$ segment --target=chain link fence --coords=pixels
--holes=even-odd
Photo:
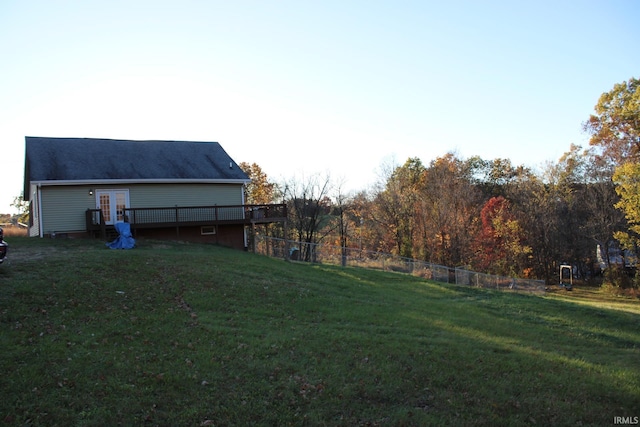
[[[277,258],[288,258],[295,261],[329,264],[358,267],[405,273],[440,282],[509,291],[540,293],[545,293],[545,283],[541,280],[524,279],[493,275],[475,272],[462,267],[453,268],[414,259],[401,257],[386,253],[368,251],[357,248],[343,248],[339,246],[300,242],[261,235],[255,235],[255,253]]]

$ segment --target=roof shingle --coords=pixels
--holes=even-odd
[[[127,140],[80,138],[26,137],[25,168],[25,186],[32,181],[76,181],[99,180],[181,180],[248,180],[248,177],[217,142],[164,141],[158,140],[141,141]]]

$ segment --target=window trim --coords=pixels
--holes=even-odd
[[[212,226],[201,226],[201,235],[213,235],[217,234],[217,227],[214,225],[210,225]]]

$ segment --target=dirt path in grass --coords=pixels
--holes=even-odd
[[[25,246],[9,242],[9,248],[7,257],[3,264],[11,265],[12,264],[20,264],[47,259],[57,259],[72,256],[73,253],[79,250],[76,248],[70,248],[53,245],[47,246],[34,245],[34,246],[29,245]]]

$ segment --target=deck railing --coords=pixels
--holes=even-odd
[[[206,225],[233,224],[255,224],[277,222],[285,222],[287,215],[285,204],[260,204],[256,205],[206,206],[135,208],[127,208],[118,213],[120,217],[131,224],[132,229],[139,228],[153,228]],[[87,209],[86,214],[86,224],[88,232],[104,231],[105,222],[102,209]]]

